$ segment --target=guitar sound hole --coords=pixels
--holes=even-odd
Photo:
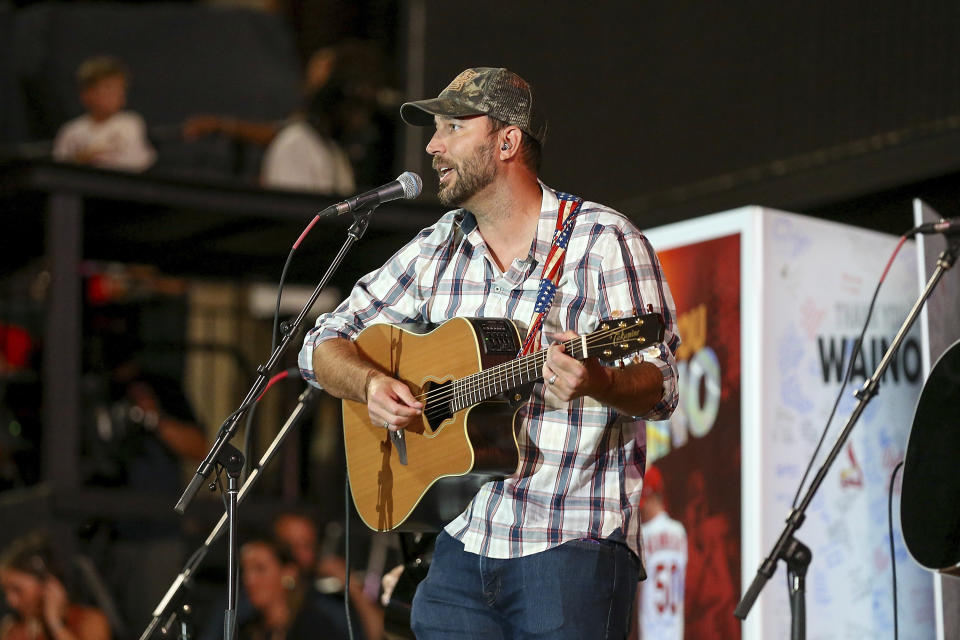
[[[426,405],[424,409],[424,415],[431,431],[435,432],[444,421],[452,417],[452,413],[450,407],[452,398],[451,381],[438,384],[429,381],[425,387],[427,399]]]

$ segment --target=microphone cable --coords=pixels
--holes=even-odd
[[[802,489],[812,469],[821,448],[825,440],[836,412],[852,373],[856,359],[860,354],[865,334],[869,324],[880,289],[888,274],[890,268],[908,236],[903,234],[893,251],[879,280],[874,291],[863,326],[858,339],[853,345],[849,362],[840,388],[817,444],[804,472],[791,504],[791,508],[796,508]]]
[[[893,496],[896,476],[898,472],[904,464],[904,460],[901,460],[894,468],[891,473],[888,496],[888,527],[892,580],[893,617],[894,631],[894,640],[898,640],[898,602],[897,585],[896,562],[894,539],[893,512]]]

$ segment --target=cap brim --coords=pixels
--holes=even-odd
[[[448,98],[435,98],[405,103],[401,106],[400,113],[404,122],[416,126],[430,126],[434,124],[434,116],[460,117],[478,115],[486,113],[472,106],[465,105],[461,102]]]

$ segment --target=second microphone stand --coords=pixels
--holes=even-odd
[[[229,508],[221,517],[201,546],[197,549],[187,562],[153,612],[153,617],[139,640],[148,640],[158,628],[165,637],[173,627],[175,617],[182,616],[182,612],[171,612],[172,604],[178,601],[181,590],[187,586],[205,558],[211,546],[222,534],[225,526],[229,528],[231,541],[235,543],[236,528],[233,524]],[[309,414],[320,392],[315,388],[309,385],[299,396],[297,405],[236,494],[234,508],[243,501],[259,480],[264,470],[273,458],[291,431]],[[230,566],[230,582],[233,587],[228,584],[228,609],[225,615],[225,634],[228,624],[235,630],[236,599],[230,595],[230,589],[236,587],[235,568],[235,551],[228,552]]]
[[[270,373],[274,369],[321,293],[332,277],[353,245],[363,236],[369,224],[370,218],[376,206],[353,212],[354,221],[348,230],[346,239],[321,280],[294,321],[286,326],[282,339],[271,355],[266,364],[259,366],[257,370],[258,376],[242,402],[240,408],[228,417],[222,426],[210,451],[198,468],[193,478],[176,505],[175,510],[182,515],[195,495],[210,476],[216,464],[221,451],[233,437],[244,414],[256,401],[267,385]]]
[[[833,463],[840,453],[853,428],[869,402],[877,393],[879,382],[926,302],[947,270],[953,266],[960,251],[960,236],[946,235],[947,247],[940,255],[934,272],[872,375],[855,394],[857,402],[852,413],[824,462],[816,474],[798,506],[789,513],[785,527],[770,553],[759,568],[755,577],[736,608],[733,616],[744,621],[767,581],[775,574],[777,562],[782,559],[788,564],[791,610],[793,616],[791,632],[791,640],[803,640],[805,635],[804,580],[806,569],[812,557],[810,550],[795,538],[795,534],[804,521],[807,509]]]
[[[265,390],[269,379],[270,372],[275,368],[318,298],[353,246],[365,233],[378,202],[353,212],[353,222],[347,231],[347,237],[319,283],[294,321],[284,327],[282,339],[265,364],[258,367],[256,379],[238,409],[225,420],[211,449],[174,508],[182,515],[203,484],[208,481],[215,468],[221,466],[228,470],[228,502],[225,517],[221,519],[221,525],[226,519],[230,524],[229,549],[228,607],[224,619],[224,640],[235,640],[237,573],[237,539],[235,523],[235,512],[240,492],[237,488],[239,470],[235,478],[231,469],[238,464],[242,470],[243,456],[228,443],[237,431],[241,418]],[[154,613],[154,618],[141,636],[141,640],[147,640],[157,628],[159,621],[165,614],[174,595],[188,576],[196,569],[206,552],[204,551],[192,566],[193,558],[174,582]],[[251,475],[245,487],[255,478]],[[213,539],[208,539],[205,549]]]

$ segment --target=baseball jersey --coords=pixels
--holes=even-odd
[[[666,512],[662,512],[642,525],[644,564],[648,577],[640,586],[639,622],[640,638],[644,640],[682,640],[684,629],[684,590],[687,559],[687,539],[685,529],[681,523],[670,518]]]

